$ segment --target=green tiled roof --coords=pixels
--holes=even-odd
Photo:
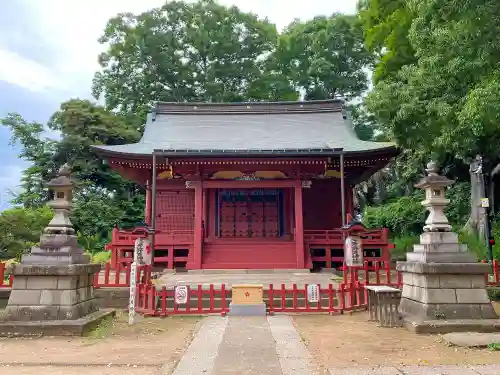
[[[112,146],[94,146],[95,149],[107,154],[150,155],[156,150],[162,150],[167,154],[180,154],[219,155],[238,154],[242,156],[246,154],[316,154],[331,153],[341,148],[346,153],[355,153],[395,148],[393,143],[360,141],[343,113],[343,102],[336,100],[325,101],[262,103],[205,104],[191,103],[158,103],[155,109],[148,117],[142,139],[138,143]]]

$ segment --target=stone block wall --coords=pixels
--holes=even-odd
[[[418,317],[425,320],[446,319],[483,319],[492,319],[496,317],[487,292],[484,278],[484,274],[474,273],[452,273],[452,267],[463,268],[457,265],[427,265],[427,270],[411,270],[412,264],[407,263],[403,278],[402,298],[400,308],[402,314]],[[479,269],[479,267],[470,267]]]
[[[51,266],[46,269],[50,272],[33,275],[29,273],[29,266],[22,266],[18,268],[22,271],[15,275],[14,281],[8,303],[3,319],[7,321],[31,321],[54,320],[74,320],[98,310],[93,285],[94,280],[93,274],[97,268],[89,265],[81,266]]]

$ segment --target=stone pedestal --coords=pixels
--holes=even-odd
[[[459,244],[457,234],[453,233],[443,212],[448,200],[444,198],[444,187],[452,183],[445,177],[437,175],[437,169],[434,163],[428,163],[429,176],[425,177],[417,186],[426,190],[426,200],[422,203],[430,212],[423,233],[420,237],[420,244],[414,245],[414,251],[407,254],[407,262],[398,262],[397,268],[403,275],[403,287],[399,311],[406,327],[418,333],[444,333],[458,331],[475,331],[484,332],[500,330],[500,322],[491,304],[486,289],[485,275],[489,269],[489,265],[477,263],[475,256],[468,252],[466,245]]]
[[[97,324],[106,316],[113,315],[113,311],[99,312],[94,294],[94,274],[99,272],[100,264],[90,264],[90,258],[78,245],[69,216],[71,206],[72,184],[68,177],[69,173],[68,167],[63,167],[57,177],[48,185],[55,191],[55,199],[48,204],[54,209],[55,215],[41,236],[39,245],[32,248],[31,253],[23,256],[20,264],[12,265],[9,270],[14,276],[14,281],[7,307],[0,317],[0,336],[27,335],[80,335]]]
[[[32,321],[55,320],[75,320],[98,310],[94,294],[94,273],[99,271],[100,265],[87,264],[47,266],[40,266],[17,264],[13,271],[15,276],[11,293],[4,317],[4,321]]]

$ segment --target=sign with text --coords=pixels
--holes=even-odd
[[[484,208],[489,208],[489,199],[487,198],[481,198],[481,207]]]
[[[307,286],[307,298],[309,302],[313,302],[314,303],[319,302],[319,293],[320,295],[319,285],[313,284]]]
[[[363,252],[362,241],[360,237],[354,236],[350,236],[345,239],[344,252],[345,262],[347,266],[363,266]]]
[[[134,261],[138,265],[151,264],[152,260],[152,251],[150,241],[144,238],[137,238],[135,242],[134,253]]]
[[[179,285],[175,287],[174,298],[176,304],[186,304],[187,302],[188,294],[188,290],[187,286],[183,285]]]

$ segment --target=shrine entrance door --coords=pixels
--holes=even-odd
[[[239,190],[229,189],[217,189],[216,193],[217,205],[217,213],[216,226],[217,236],[223,238],[277,238],[282,236],[283,232],[283,193],[282,189],[243,189]]]

